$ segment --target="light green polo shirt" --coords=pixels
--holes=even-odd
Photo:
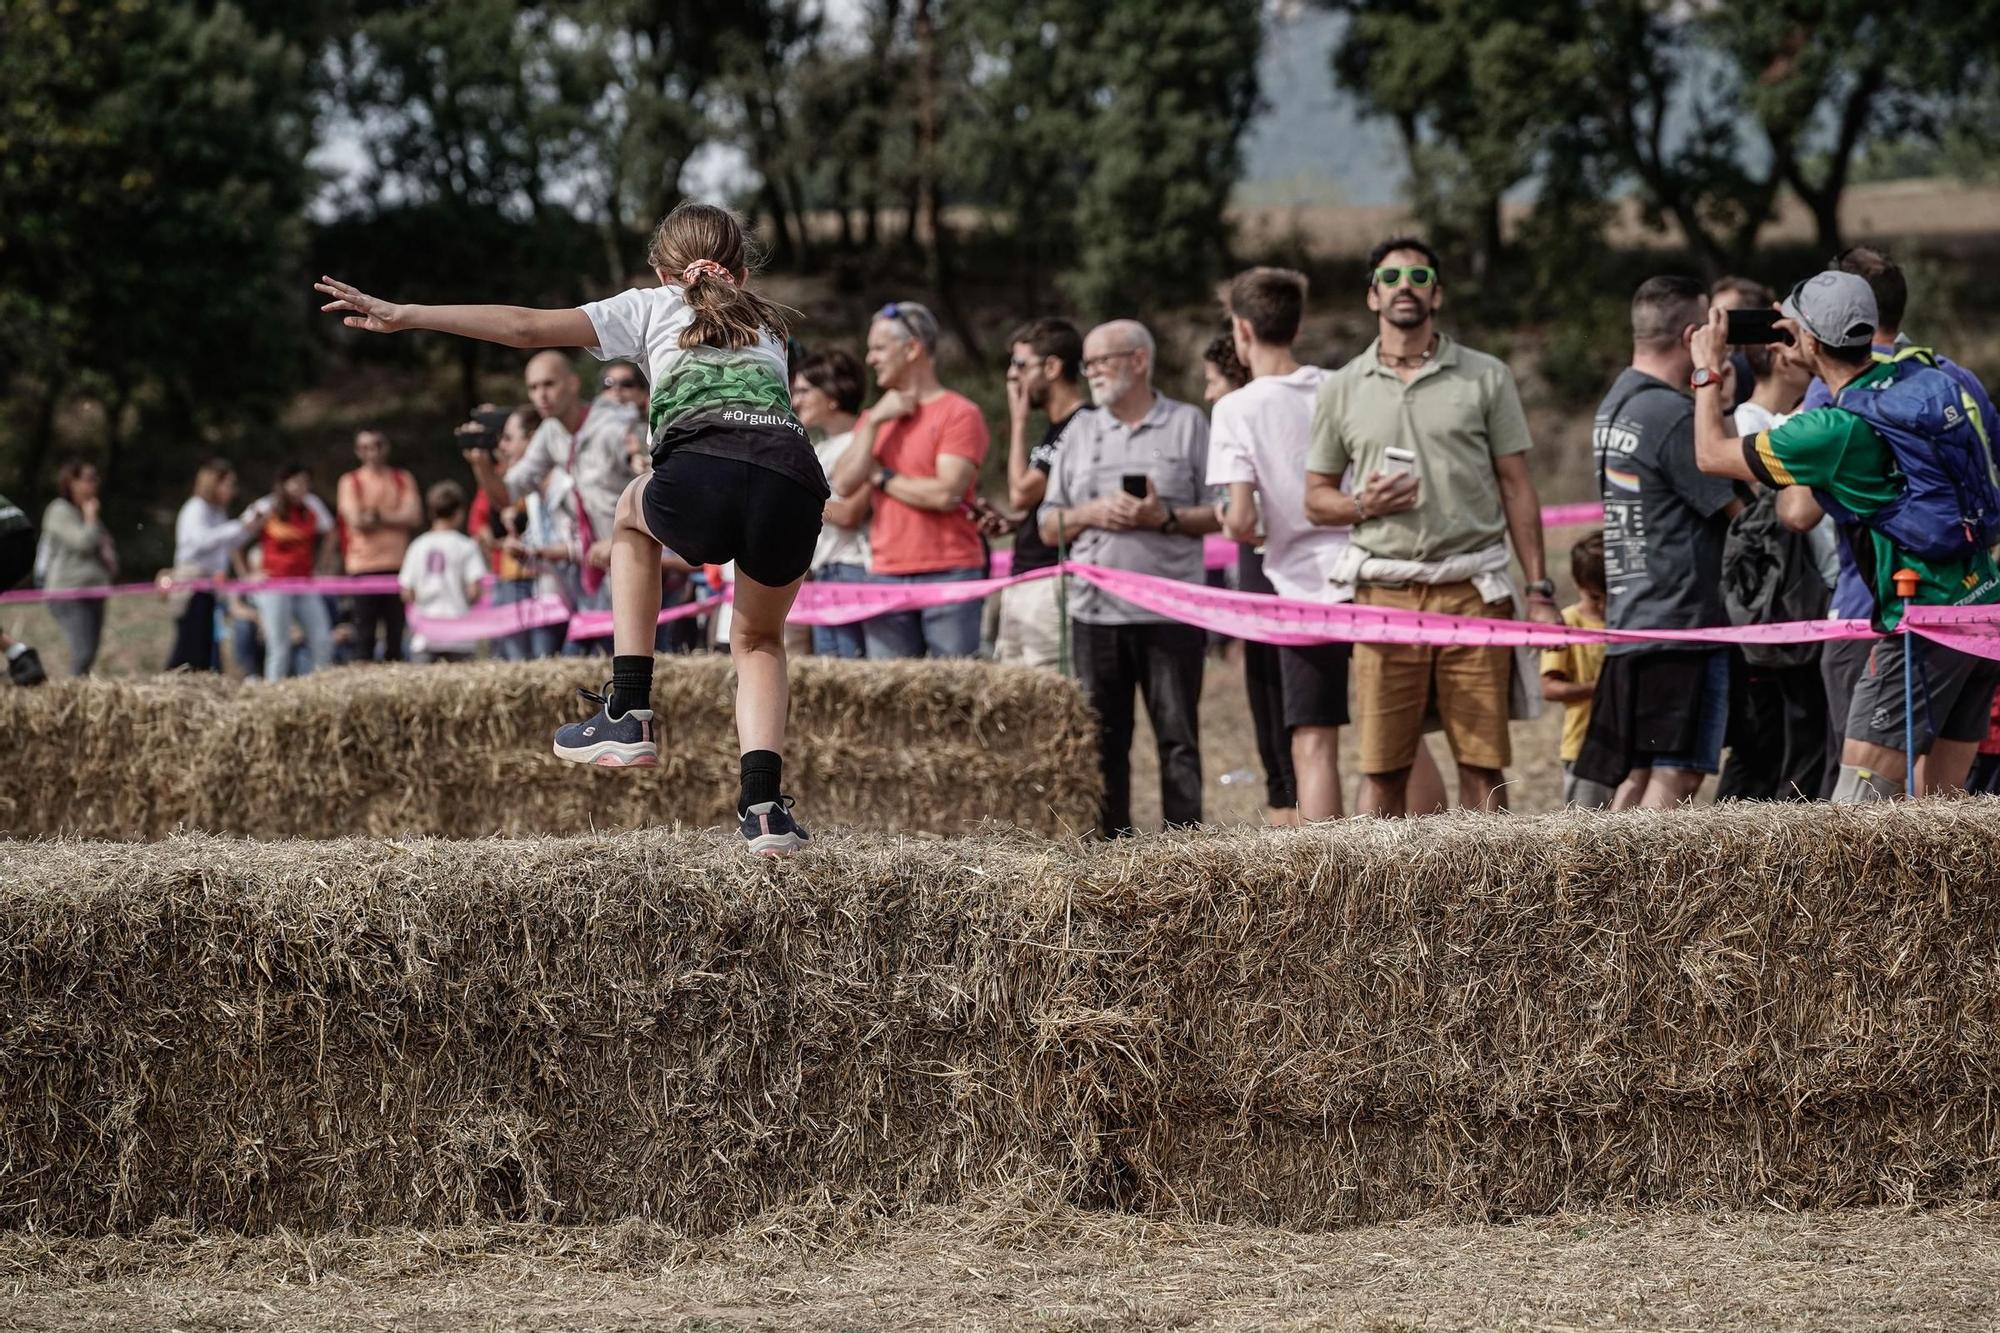
[[[1440,333],[1436,357],[1407,384],[1376,358],[1379,339],[1325,380],[1316,397],[1308,471],[1339,477],[1353,470],[1347,489],[1354,494],[1372,472],[1383,470],[1383,451],[1397,445],[1416,455],[1418,505],[1402,513],[1369,519],[1355,526],[1352,540],[1369,554],[1385,558],[1434,561],[1483,549],[1502,539],[1507,529],[1493,459],[1527,451],[1532,443],[1512,373],[1495,357],[1464,347]]]

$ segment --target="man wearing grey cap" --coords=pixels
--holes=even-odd
[[[1899,625],[1904,604],[1894,585],[1897,570],[1912,569],[1918,578],[1914,602],[1921,605],[1982,605],[2000,602],[2000,573],[1987,546],[1988,534],[1969,531],[1954,550],[1926,555],[1884,530],[1904,514],[1938,501],[1935,482],[1907,483],[1893,443],[1866,418],[1863,395],[1893,387],[1911,375],[1942,375],[1939,371],[1876,360],[1871,345],[1879,321],[1875,296],[1865,278],[1829,270],[1799,284],[1781,304],[1779,329],[1788,334],[1833,394],[1833,405],[1797,414],[1773,430],[1735,438],[1724,423],[1727,338],[1719,311],[1693,339],[1697,461],[1705,472],[1772,485],[1810,487],[1828,512],[1845,515],[1840,536],[1874,597],[1876,629],[1888,633]],[[2000,664],[1898,633],[1875,643],[1847,715],[1835,802],[1871,801],[1906,795],[1905,676],[1913,652],[1917,669],[1912,729],[1922,794],[1961,789],[1978,743],[1984,738]]]

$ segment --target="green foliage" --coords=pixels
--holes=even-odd
[[[1499,217],[1502,195],[1549,166],[1549,146],[1585,109],[1578,103],[1596,57],[1582,10],[1573,0],[1445,0],[1412,6],[1399,0],[1336,0],[1330,7],[1350,15],[1349,32],[1333,58],[1336,79],[1397,125],[1404,142],[1412,180],[1412,206],[1440,246],[1470,256],[1471,277],[1482,280],[1502,247]]]
[[[307,58],[286,36],[258,32],[235,7],[13,0],[0,13],[0,203],[0,349],[9,422],[6,455],[23,475],[22,493],[35,496],[49,463],[57,411],[74,396],[89,395],[108,406],[101,448],[115,517],[120,495],[157,482],[154,452],[126,448],[142,429],[181,437],[242,429],[297,385],[303,311],[296,262],[304,237],[303,209],[313,178],[304,163],[312,142]]]
[[[1237,174],[1240,138],[1257,104],[1256,59],[1261,43],[1261,4],[1254,0],[1111,0],[1064,38],[1086,51],[1097,73],[1096,108],[1084,130],[1091,155],[1072,218],[1079,253],[1063,285],[1081,309],[1097,314],[1137,314],[1159,300],[1188,296],[1221,273],[1228,240],[1223,210]]]
[[[1903,136],[1934,144],[1992,123],[1990,89],[2000,66],[2000,0],[1923,0],[1888,7],[1862,0],[1774,0],[1770,4],[1679,7],[1638,0],[1419,0],[1325,0],[1352,20],[1334,62],[1337,77],[1400,127],[1410,156],[1416,207],[1446,242],[1488,258],[1498,247],[1497,200],[1510,186],[1533,180],[1550,212],[1635,187],[1646,220],[1677,225],[1710,273],[1747,266],[1782,189],[1789,189],[1812,209],[1824,248],[1840,243],[1838,207],[1857,154],[1879,140]]]

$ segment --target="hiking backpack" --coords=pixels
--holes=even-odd
[[[1888,538],[1898,547],[1926,560],[1964,557],[2000,542],[2000,478],[1992,454],[1989,423],[1981,421],[1973,398],[1948,374],[1939,368],[1932,351],[1911,347],[1875,360],[1893,367],[1894,376],[1878,385],[1850,386],[1837,397],[1836,405],[1864,419],[1888,445],[1905,483],[1904,493],[1863,520],[1816,491],[1823,508],[1842,523],[1861,522]]]

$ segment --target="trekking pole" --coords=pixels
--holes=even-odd
[[[1903,615],[1898,627],[1903,639],[1905,687],[1905,723],[1906,797],[1913,797],[1917,794],[1915,777],[1916,759],[1914,748],[1914,681],[1916,670],[1916,643],[1908,624],[1908,614],[1920,577],[1914,569],[1904,568],[1896,571],[1893,577],[1896,594],[1902,599]]]
[[[1071,673],[1070,629],[1067,608],[1067,548],[1065,527],[1062,514],[1059,510],[1057,514],[1058,538],[1058,558],[1057,589],[1059,638],[1058,651],[1058,671],[1067,678]]]

